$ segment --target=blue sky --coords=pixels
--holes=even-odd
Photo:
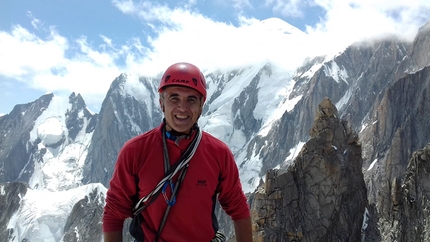
[[[47,0],[34,1],[0,0],[0,113],[6,114],[12,111],[14,105],[33,101],[48,91],[57,95],[68,96],[72,92],[80,93],[93,111],[98,112],[102,101],[112,81],[123,72],[154,77],[171,64],[178,61],[189,61],[199,66],[203,71],[213,68],[230,68],[269,60],[290,69],[297,67],[308,56],[337,54],[355,41],[368,40],[394,34],[407,40],[412,40],[418,29],[430,19],[430,1],[426,0],[311,0],[307,1],[255,0],[191,0],[185,1],[79,0],[69,1]]]

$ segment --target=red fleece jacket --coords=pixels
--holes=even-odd
[[[193,157],[190,161],[187,173],[176,198],[176,203],[171,208],[161,236],[161,241],[210,241],[218,228],[214,212],[217,197],[225,212],[234,220],[244,219],[250,217],[249,207],[242,189],[236,164],[232,153],[224,143],[207,133],[202,131],[202,139]],[[139,194],[140,198],[150,193],[164,176],[164,163],[161,124],[159,127],[128,141],[121,150],[118,157],[107,195],[103,218],[103,232],[122,231],[124,219],[132,216],[132,209],[135,205],[131,198],[136,194],[135,173],[139,178]],[[161,195],[142,212],[146,222],[142,225],[145,235],[145,241],[153,241],[155,237],[154,231],[157,231],[167,206],[165,198]],[[172,166],[191,143],[192,137],[188,139],[183,139],[178,143],[166,138],[168,148],[169,158]]]

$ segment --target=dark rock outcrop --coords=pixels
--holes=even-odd
[[[293,165],[286,170],[269,170],[266,175],[266,182],[257,189],[252,204],[252,213],[254,224],[254,241],[361,241],[362,233],[363,218],[367,204],[366,189],[361,168],[362,166],[361,149],[356,132],[343,120],[339,120],[336,108],[329,99],[325,99],[319,104],[314,124],[310,132],[311,138],[303,147]]]
[[[430,142],[425,147],[414,152],[408,164],[406,173],[403,181],[396,180],[397,185],[392,186],[393,205],[389,213],[389,217],[384,217],[380,220],[381,226],[380,225],[382,241],[390,241],[407,242],[412,241],[419,242],[430,241],[430,153]]]
[[[64,235],[62,241],[67,242],[90,241],[102,241],[102,224],[101,222],[103,213],[103,209],[105,198],[102,192],[95,188],[94,190],[82,199],[75,204],[66,222],[64,230]]]
[[[396,189],[395,184],[404,179],[408,162],[413,152],[423,147],[429,142],[430,132],[430,115],[426,110],[430,110],[430,67],[426,67],[415,73],[407,75],[399,80],[386,90],[381,100],[370,117],[369,125],[364,129],[361,135],[361,140],[365,144],[363,155],[367,160],[374,161],[374,165],[365,164],[365,180],[368,186],[368,196],[369,202],[377,205],[377,208],[382,218],[389,219],[392,209],[398,202],[391,197],[392,191]]]
[[[28,187],[26,183],[20,182],[14,182],[12,183],[4,183],[0,184],[0,225],[7,225],[13,215],[19,208],[21,204],[21,199],[26,194]],[[5,226],[0,226],[0,241],[10,241],[13,232]]]
[[[85,102],[80,94],[76,95],[77,94],[73,93],[69,96],[69,102],[72,106],[72,108],[66,112],[65,117],[66,115],[66,126],[68,130],[68,134],[70,139],[74,140],[78,134],[82,129],[84,127],[84,123],[88,120],[89,124],[86,127],[85,133],[91,133],[95,128],[97,119],[97,115],[93,115],[87,108]]]

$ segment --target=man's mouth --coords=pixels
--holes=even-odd
[[[176,118],[182,120],[186,119],[190,116],[186,115],[175,115]]]

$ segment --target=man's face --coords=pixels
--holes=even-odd
[[[179,132],[183,133],[187,133],[196,122],[200,115],[202,111],[202,103],[201,94],[197,91],[191,88],[179,86],[168,86],[163,90],[162,97],[160,100],[160,105],[163,111],[166,121],[167,125],[171,128]]]

